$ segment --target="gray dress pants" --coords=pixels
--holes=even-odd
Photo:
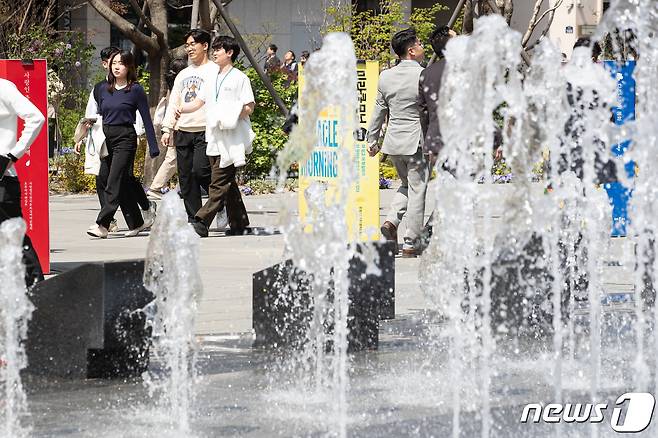
[[[394,197],[389,213],[386,220],[398,227],[404,216],[406,225],[403,245],[403,249],[418,249],[420,245],[420,238],[423,225],[426,193],[430,172],[429,164],[420,147],[414,155],[389,155],[402,182],[402,183]]]

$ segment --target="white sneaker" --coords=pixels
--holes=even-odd
[[[87,231],[87,234],[92,237],[101,238],[107,238],[108,234],[108,230],[104,227],[100,225],[96,224],[92,224]]]
[[[108,232],[110,233],[114,233],[119,231],[119,229],[118,224],[116,219],[112,220],[108,228]]]
[[[150,228],[153,224],[155,219],[154,217],[150,217],[148,221],[145,219],[143,224],[141,226],[131,230],[127,231],[124,235],[126,237],[132,237],[137,236],[140,232]]]
[[[215,220],[215,226],[216,230],[220,231],[224,231],[228,226],[228,220],[226,208],[223,208],[222,210],[217,213]]]

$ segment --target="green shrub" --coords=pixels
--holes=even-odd
[[[398,175],[396,170],[389,158],[387,158],[384,162],[380,162],[379,167],[379,175],[381,178],[392,179],[398,179]]]
[[[262,179],[253,179],[249,180],[243,185],[242,192],[245,195],[255,195],[276,193],[277,185],[276,181],[264,178]],[[285,186],[285,190],[290,191],[295,191],[298,186],[298,180],[290,178],[286,180]]]
[[[287,137],[281,128],[285,120],[278,107],[257,73],[252,67],[244,71],[250,79],[256,103],[254,111],[250,118],[256,136],[253,143],[253,152],[248,158],[245,174],[247,179],[261,178],[268,175],[275,161],[277,153],[284,147]],[[297,84],[295,83],[286,88],[284,84],[285,79],[284,75],[278,73],[271,76],[274,88],[281,97],[287,107],[290,108],[297,96]]]
[[[138,181],[143,182],[144,178],[144,167],[145,159],[147,151],[148,144],[145,136],[138,137],[137,148],[134,164],[134,174]]]
[[[51,179],[51,189],[54,191],[74,193],[85,193],[95,191],[95,175],[84,174],[84,154],[79,155],[72,153],[68,153],[59,156],[57,165],[58,169],[56,174]]]
[[[427,59],[433,54],[431,47],[428,43],[428,39],[435,26],[436,14],[448,8],[438,2],[429,8],[415,8],[407,20],[400,0],[379,0],[380,13],[370,10],[359,12],[357,11],[355,2],[327,7],[326,12],[329,19],[321,31],[323,35],[332,32],[346,32],[352,37],[357,58],[365,60],[377,60],[382,68],[391,66],[395,57],[390,48],[390,42],[393,35],[398,31],[408,27],[414,27],[420,39],[423,43]]]

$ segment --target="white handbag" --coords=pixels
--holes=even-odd
[[[94,142],[93,137],[91,134],[91,128],[87,134],[85,151],[84,172],[85,174],[98,175],[100,171],[101,158],[102,148],[105,148],[106,155],[107,153],[106,147],[104,141],[100,151],[98,150]]]

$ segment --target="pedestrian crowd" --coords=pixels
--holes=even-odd
[[[256,105],[250,79],[234,65],[240,53],[240,46],[232,36],[214,37],[204,30],[194,29],[185,34],[184,44],[188,59],[173,59],[166,74],[167,92],[158,104],[152,120],[146,92],[137,81],[135,61],[132,52],[112,47],[101,50],[101,64],[107,75],[90,90],[84,118],[79,122],[75,135],[77,152],[85,143],[85,172],[95,175],[100,211],[86,233],[93,238],[104,238],[118,230],[115,215],[120,207],[128,229],[123,236],[135,236],[153,225],[157,206],[154,200],[160,199],[173,175],[178,172],[178,188],[190,223],[199,236],[206,237],[215,220],[231,236],[251,233],[249,218],[236,179],[237,169],[245,165],[255,136],[249,119]],[[400,61],[393,67],[380,73],[375,105],[367,134],[368,154],[374,158],[380,152],[390,157],[401,181],[380,231],[386,240],[398,242],[398,226],[404,218],[406,226],[402,247],[402,257],[416,257],[422,252],[432,231],[433,214],[424,225],[425,199],[429,178],[443,145],[438,115],[438,99],[446,65],[443,53],[449,40],[457,34],[443,25],[431,34],[429,40],[437,60],[424,69],[425,50],[414,29],[399,30],[392,38],[391,46]],[[22,216],[18,178],[12,164],[25,154],[44,122],[44,116],[8,81],[0,79],[0,131],[5,132],[0,143],[0,221]],[[146,192],[134,174],[138,135],[145,134],[150,157],[155,158],[160,154],[156,133],[161,132],[161,144],[166,147],[165,157]],[[280,61],[276,45],[270,44],[263,67],[269,73],[284,72],[287,85],[296,81],[299,69],[294,51],[288,50]],[[28,283],[42,276],[30,239],[25,236],[25,262],[33,276]],[[590,41],[579,40],[574,55],[582,63],[601,49]],[[578,107],[581,85],[569,83],[572,106]],[[19,140],[15,141],[17,116],[26,122]],[[577,158],[566,163],[577,173],[579,162]],[[494,149],[502,144],[502,135],[498,129]],[[303,51],[299,61],[303,66],[310,54]],[[582,118],[575,114],[570,120],[575,124]],[[201,202],[204,191],[208,195],[207,202]],[[286,129],[292,129],[293,120]]]
[[[166,74],[167,94],[159,102],[151,120],[146,94],[137,81],[133,56],[130,52],[110,47],[101,50],[101,64],[107,72],[106,78],[95,85],[90,94],[85,114],[76,131],[76,152],[85,143],[85,172],[96,176],[96,188],[101,210],[95,222],[86,231],[92,238],[104,238],[119,229],[114,216],[120,207],[128,228],[124,236],[135,236],[153,225],[157,206],[156,202],[168,189],[168,182],[177,172],[179,184],[178,188],[184,203],[189,222],[200,237],[207,237],[214,220],[218,229],[226,229],[226,234],[239,235],[251,232],[248,216],[236,179],[236,169],[246,165],[246,157],[252,150],[254,135],[249,118],[255,107],[255,100],[249,78],[234,65],[240,52],[240,46],[232,36],[219,36],[214,39],[205,30],[193,29],[185,35],[184,45],[188,59],[173,59]],[[160,155],[155,131],[161,131],[161,144],[166,147],[165,157],[145,193],[134,174],[133,164],[137,148],[137,136],[145,132],[151,158]],[[277,56],[277,46],[272,44],[268,46],[264,68],[270,74],[281,72],[286,76],[285,87],[298,80],[298,64],[293,50],[286,51],[282,62]],[[304,50],[300,61],[303,65],[310,54]],[[202,194],[207,194],[208,200],[202,204]]]
[[[448,42],[457,34],[446,25],[434,30],[429,39],[437,60],[424,69],[423,64],[425,56],[423,45],[414,29],[406,29],[396,33],[391,40],[391,46],[398,58],[398,63],[392,68],[382,71],[379,78],[376,102],[367,137],[369,155],[374,157],[380,152],[388,156],[394,165],[401,182],[392,202],[387,216],[381,227],[381,232],[385,239],[396,242],[397,252],[398,228],[404,217],[406,224],[402,247],[402,257],[418,257],[427,245],[432,232],[434,214],[424,223],[426,191],[431,172],[444,145],[439,124],[439,96],[446,66],[444,51]],[[568,148],[569,152],[560,155],[558,173],[572,171],[582,180],[582,150],[581,143],[583,114],[584,109],[600,106],[602,102],[585,102],[584,96],[596,96],[596,92],[586,93],[588,85],[582,78],[588,78],[594,83],[603,83],[601,78],[594,80],[590,67],[600,76],[609,76],[600,65],[595,65],[602,49],[588,38],[580,38],[575,45],[571,72],[565,76],[580,79],[576,82],[570,81],[566,91],[570,108],[571,116],[564,131],[574,137]],[[602,183],[615,180],[614,163],[605,159],[604,147],[596,151],[596,164],[597,180]],[[493,152],[498,160],[502,158],[503,134],[501,128],[495,128]],[[437,171],[445,170],[454,173],[443,163]]]
[[[241,50],[233,36],[219,36],[213,40],[209,32],[195,29],[186,34],[184,43],[188,60],[173,59],[166,75],[168,90],[157,106],[152,120],[149,112],[146,94],[137,81],[134,59],[130,52],[109,47],[101,51],[102,65],[107,71],[107,77],[92,88],[85,117],[78,125],[76,151],[86,142],[85,172],[96,175],[96,184],[101,210],[95,222],[86,231],[92,238],[106,238],[109,233],[118,231],[114,216],[120,207],[128,228],[124,236],[135,236],[152,226],[155,218],[156,200],[161,198],[170,178],[177,172],[180,192],[190,224],[201,237],[206,237],[217,215],[225,214],[229,229],[226,234],[240,235],[250,232],[248,217],[236,179],[236,169],[245,165],[254,136],[249,118],[256,105],[249,78],[233,65]],[[161,132],[161,144],[167,148],[165,157],[146,192],[134,176],[133,165],[137,148],[137,135],[143,130],[146,134],[150,157],[156,158],[160,153],[156,137],[156,126]],[[209,199],[202,204],[202,195],[205,191]]]
[[[280,71],[282,73],[287,77],[284,84],[286,87],[297,81],[299,72],[299,65],[303,66],[311,54],[305,50],[301,52],[300,59],[298,63],[295,52],[289,49],[284,55],[282,62],[277,55],[278,48],[276,44],[271,44],[267,47],[265,61],[263,66],[265,71],[270,75]]]

